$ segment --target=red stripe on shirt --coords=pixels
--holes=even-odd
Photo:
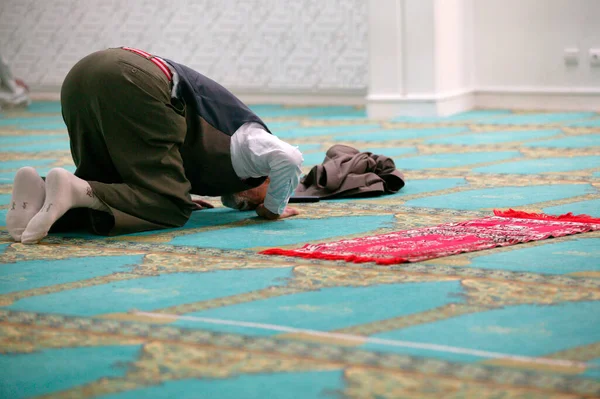
[[[167,76],[170,80],[172,77],[171,72],[169,69],[162,60],[155,58],[150,58],[150,62],[151,61],[157,65]]]
[[[123,47],[123,49],[134,52],[140,55],[145,57],[146,58],[150,58],[151,56],[152,55],[146,52],[141,50],[128,47]]]
[[[133,52],[148,59],[158,66],[162,71],[168,78],[170,81],[172,78],[172,74],[165,62],[160,59],[156,58],[150,54],[146,52],[141,50],[128,47],[122,47],[122,49]]]

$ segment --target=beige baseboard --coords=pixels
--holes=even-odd
[[[475,89],[435,95],[403,96],[384,96],[368,95],[362,90],[309,92],[298,90],[263,92],[247,90],[233,90],[234,94],[248,104],[320,105],[333,105],[366,106],[370,117],[376,119],[383,119],[401,115],[420,116],[447,116],[475,108],[485,108],[560,111],[591,111],[600,112],[600,88],[579,89],[512,87],[484,87]],[[58,101],[60,97],[60,86],[32,86],[31,97],[33,101]]]
[[[377,119],[382,119],[391,118],[396,116],[441,117],[467,111],[474,108],[473,93],[472,89],[467,89],[448,93],[409,95],[404,96],[396,95],[372,95],[367,96],[367,112],[370,118]]]
[[[561,88],[505,87],[483,87],[477,89],[475,93],[475,105],[479,108],[505,108],[531,110],[554,111],[591,111],[600,112],[600,87],[596,88],[588,88],[584,89],[578,88],[569,89]]]

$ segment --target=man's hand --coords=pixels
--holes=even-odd
[[[286,207],[281,215],[276,214],[270,211],[264,207],[264,204],[260,204],[256,209],[256,213],[261,217],[270,220],[280,219],[289,217],[301,214],[297,209],[289,207],[290,206]]]
[[[214,206],[208,202],[205,201],[200,199],[192,199],[192,201],[195,205],[196,206],[195,210],[201,210],[206,208],[211,209],[209,208],[214,208]]]

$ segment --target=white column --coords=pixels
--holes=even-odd
[[[472,31],[471,18],[472,0],[369,0],[369,89],[366,101],[368,115],[372,118],[388,118],[401,115],[416,116],[445,116],[472,108],[471,69],[472,64],[469,59],[472,49],[470,44]]]

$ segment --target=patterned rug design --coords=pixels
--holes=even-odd
[[[589,112],[529,112],[502,110],[477,110],[446,118],[401,117],[384,121],[369,120],[361,107],[292,107],[261,105],[252,107],[277,135],[304,151],[304,172],[323,160],[326,149],[338,142],[393,158],[406,177],[407,185],[397,194],[375,198],[345,199],[298,205],[301,216],[274,222],[258,220],[253,213],[224,209],[216,198],[208,198],[217,208],[195,212],[184,228],[105,238],[78,232],[47,237],[41,245],[27,246],[12,242],[4,227],[0,227],[0,398],[268,398],[588,398],[600,396],[600,235],[598,231],[416,262],[389,266],[263,255],[258,252],[274,247],[286,249],[487,217],[497,208],[558,215],[569,212],[600,217],[600,114]],[[26,110],[4,111],[0,116],[0,226],[5,226],[13,176],[21,166],[35,166],[42,175],[58,165],[73,171],[66,132],[57,102],[36,102]]]
[[[494,210],[494,216],[461,222],[447,223],[435,226],[395,232],[372,236],[360,237],[319,244],[307,244],[300,248],[292,249],[271,248],[260,252],[260,254],[289,256],[315,259],[338,260],[357,263],[375,262],[380,265],[386,265],[429,260],[448,256],[535,241],[600,230],[600,218],[593,218],[588,215],[552,215],[529,213],[510,209],[506,211]]]

